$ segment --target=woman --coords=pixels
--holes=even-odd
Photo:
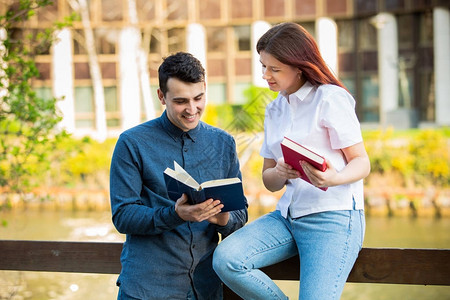
[[[267,106],[265,118],[265,137],[260,153],[264,158],[262,177],[265,187],[273,192],[286,188],[274,211],[258,219],[237,231],[220,243],[214,254],[214,269],[224,283],[244,299],[288,299],[285,295],[260,268],[276,263],[298,254],[300,258],[300,278],[299,299],[339,299],[348,276],[362,246],[365,227],[363,193],[363,179],[370,173],[370,163],[363,143],[359,123],[355,113],[355,101],[326,65],[312,36],[300,25],[293,23],[284,23],[273,27],[261,37],[257,44],[264,77],[271,90],[279,92],[277,98]],[[285,136],[326,157],[327,169],[323,173],[304,161],[299,162],[310,180],[311,184],[299,178],[299,172],[284,162],[280,143]],[[329,187],[326,191],[318,188]]]

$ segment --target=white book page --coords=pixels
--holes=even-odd
[[[206,188],[208,187],[225,185],[242,182],[241,181],[239,178],[225,178],[227,179],[222,179],[206,181],[207,182],[202,183],[202,188]]]
[[[163,172],[175,179],[195,189],[199,189],[199,184],[178,164],[174,161],[174,170],[168,168]]]
[[[307,149],[298,145],[295,143],[287,139],[284,139],[282,142],[284,145],[298,152],[314,161],[315,161],[320,164],[322,164],[324,160],[322,157]]]

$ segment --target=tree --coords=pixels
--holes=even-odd
[[[90,20],[88,2],[85,0],[68,0],[69,3],[72,8],[80,14],[84,32],[85,40],[84,46],[85,45],[89,60],[89,69],[92,80],[94,92],[95,114],[95,121],[97,134],[96,139],[100,141],[105,141],[107,134],[107,129],[105,109],[105,102],[104,87],[103,87],[101,71],[95,46],[94,34],[92,28]]]
[[[61,118],[56,105],[58,98],[46,99],[39,97],[32,86],[33,80],[39,78],[39,72],[34,61],[36,55],[47,52],[54,41],[53,31],[64,27],[71,23],[69,19],[62,23],[56,23],[53,28],[46,29],[39,31],[29,31],[22,25],[41,8],[53,3],[49,0],[21,0],[19,1],[12,1],[5,14],[0,16],[0,29],[3,33],[0,48],[0,187],[7,190],[19,192],[24,191],[30,186],[30,179],[32,175],[45,170],[49,166],[48,155],[58,141],[67,136],[65,130],[56,130]]]
[[[152,98],[150,86],[150,77],[148,69],[148,60],[147,55],[150,51],[151,28],[146,28],[149,30],[144,30],[143,38],[141,38],[141,34],[139,30],[138,23],[139,23],[136,5],[136,0],[127,0],[128,7],[128,11],[129,15],[130,25],[134,30],[138,44],[137,49],[135,49],[136,57],[137,55],[138,72],[141,93],[145,111],[145,115],[148,120],[155,118],[155,111]],[[145,4],[147,5],[153,6],[154,4],[150,2]]]

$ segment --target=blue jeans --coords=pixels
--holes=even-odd
[[[361,248],[364,236],[365,224],[364,212],[357,210],[350,211],[331,211],[313,214],[294,219],[282,217],[279,211],[275,211],[259,218],[230,235],[219,244],[214,253],[213,264],[214,269],[223,282],[237,294],[246,300],[255,299],[287,299],[287,297],[269,277],[258,269],[276,263],[299,254],[300,258],[300,279],[299,300],[316,300],[339,299],[346,281]]]

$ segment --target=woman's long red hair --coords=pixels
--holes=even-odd
[[[283,64],[294,66],[299,68],[307,80],[315,86],[326,84],[333,84],[346,89],[345,87],[330,70],[323,59],[314,38],[299,24],[287,22],[276,25],[270,29],[259,39],[256,47],[259,54],[262,50],[271,55]]]

